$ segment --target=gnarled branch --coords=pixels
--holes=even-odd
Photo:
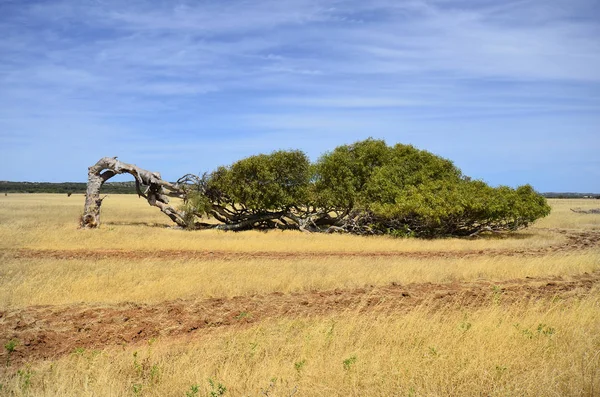
[[[586,214],[600,214],[600,208],[590,209],[586,210],[579,208],[571,208],[570,210],[573,212],[577,213]]]
[[[100,224],[100,209],[104,198],[100,198],[100,190],[103,184],[115,175],[129,173],[135,178],[137,194],[145,198],[150,205],[157,207],[179,226],[186,227],[184,214],[169,205],[169,196],[185,198],[185,189],[180,185],[164,181],[159,173],[145,170],[140,168],[135,165],[122,162],[115,157],[103,157],[96,164],[88,168],[88,179],[84,212],[81,218],[81,228],[97,228]],[[147,186],[145,192],[141,191],[141,186]]]

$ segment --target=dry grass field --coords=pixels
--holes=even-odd
[[[571,213],[570,208],[600,208],[599,200],[551,200],[552,214],[526,230],[514,234],[466,239],[421,240],[309,234],[289,231],[252,232],[184,231],[172,228],[168,218],[133,195],[109,196],[104,203],[100,230],[77,230],[78,217],[83,207],[83,196],[9,194],[0,200],[0,396],[554,396],[600,396],[600,215]]]

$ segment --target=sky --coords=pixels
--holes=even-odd
[[[169,181],[188,173],[202,174],[250,155],[284,149],[301,149],[313,160],[338,146],[371,137],[385,140],[389,144],[410,144],[454,161],[465,174],[493,185],[517,186],[528,183],[541,192],[600,192],[600,2],[596,0],[347,0],[255,0],[251,1],[89,0],[0,0],[0,181],[87,181],[87,168],[106,155],[159,173]]]

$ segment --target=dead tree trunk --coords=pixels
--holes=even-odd
[[[178,185],[162,180],[160,174],[142,169],[134,165],[121,162],[116,158],[104,157],[94,165],[88,168],[88,179],[84,212],[81,218],[81,228],[97,228],[100,224],[100,209],[104,198],[100,198],[100,189],[104,183],[117,174],[130,173],[135,179],[137,192],[139,196],[146,198],[149,204],[157,207],[179,226],[183,227],[187,226],[184,213],[178,211],[169,205],[169,197],[185,198],[185,189]]]
[[[586,214],[600,214],[600,208],[592,209],[585,210],[580,208],[571,208],[570,210],[573,212],[577,213]]]

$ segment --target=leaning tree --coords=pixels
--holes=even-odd
[[[145,198],[150,205],[157,207],[179,226],[186,227],[184,215],[177,209],[169,205],[169,197],[185,198],[187,193],[184,186],[187,181],[186,177],[174,184],[163,180],[158,172],[151,172],[140,168],[135,165],[122,162],[115,157],[104,157],[88,169],[88,178],[84,211],[81,220],[81,228],[97,228],[100,224],[100,211],[103,199],[100,192],[102,185],[116,175],[126,173],[131,174],[134,178],[138,195]]]
[[[224,230],[275,229],[294,229],[310,232],[344,232],[356,234],[430,237],[475,235],[483,231],[514,231],[527,226],[551,211],[544,198],[527,185],[514,189],[506,186],[494,187],[465,176],[451,161],[408,145],[389,146],[382,140],[368,139],[353,144],[340,146],[322,156],[313,164],[302,151],[292,150],[251,156],[201,176],[188,174],[173,183],[164,181],[158,172],[151,172],[113,158],[103,158],[89,169],[86,202],[81,224],[85,228],[99,227],[101,202],[100,191],[101,185],[116,174],[129,173],[135,178],[137,194],[158,208],[180,227],[189,229],[212,228]],[[176,207],[169,204],[170,196],[182,199],[182,204]],[[207,216],[217,220],[218,224],[202,222]]]

